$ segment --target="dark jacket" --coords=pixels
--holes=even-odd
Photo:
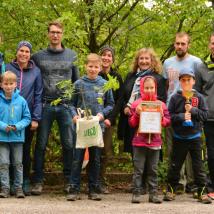
[[[105,118],[112,110],[114,105],[114,101],[111,89],[105,93],[104,94],[102,88],[106,81],[106,80],[99,76],[94,80],[89,79],[87,76],[84,76],[78,80],[74,83],[75,89],[75,91],[72,98],[72,106],[71,113],[72,117],[76,116],[77,114],[76,108],[80,108],[83,110],[87,109],[86,108],[91,110],[92,115],[95,116],[99,113],[101,113]],[[103,131],[104,129],[104,125],[103,120],[100,124],[102,128]],[[102,98],[102,103],[98,103],[98,98]]]
[[[191,99],[192,108],[190,114],[191,112],[191,119],[193,123],[193,126],[183,126],[183,122],[185,121],[184,116],[185,112],[185,102],[186,100],[184,96],[182,96],[182,91],[180,90],[170,98],[168,109],[171,117],[171,123],[175,134],[182,138],[190,138],[190,137],[195,135],[198,133],[202,132],[202,128],[203,122],[207,120],[208,114],[208,109],[205,101],[202,95],[196,91]]]
[[[204,95],[206,101],[208,106],[209,111],[208,112],[208,121],[214,121],[214,59],[211,58],[211,55],[209,55],[205,62],[198,67],[195,73],[196,79],[195,89]]]
[[[20,91],[20,95],[24,97],[26,100],[28,104],[29,109],[31,113],[32,120],[37,121],[41,120],[42,106],[42,102],[41,102],[43,87],[42,79],[40,69],[36,66],[32,60],[28,62],[28,67],[22,71],[16,61],[14,61],[6,65],[6,69],[11,71],[16,74],[17,78],[17,87]]]
[[[35,61],[36,65],[40,68],[43,80],[44,85],[43,96],[43,102],[50,102],[58,98],[63,96],[63,91],[59,90],[56,85],[59,82],[65,80],[70,80],[74,83],[79,77],[78,68],[74,65],[74,61],[78,58],[77,57],[76,53],[72,50],[67,48],[64,48],[59,50],[48,47],[48,48],[40,51],[33,55],[32,58]],[[65,97],[63,101],[64,103],[69,102]]]
[[[124,82],[123,91],[121,98],[119,100],[120,109],[121,111],[118,126],[118,139],[123,140],[124,142],[124,151],[126,152],[130,152],[132,151],[132,147],[131,143],[135,132],[135,129],[130,127],[128,121],[128,116],[124,114],[124,108],[126,107],[131,95],[133,87],[137,78],[139,77],[150,76],[154,76],[157,81],[157,91],[158,99],[164,102],[166,102],[166,80],[162,77],[163,76],[152,71],[150,71],[145,73],[143,72],[138,73],[134,72],[130,72],[128,73]]]
[[[121,98],[123,87],[123,81],[121,75],[117,72],[115,71],[111,68],[109,73],[108,74],[113,77],[116,77],[119,83],[119,88],[117,90],[113,91],[112,90],[113,94],[115,105],[111,113],[106,116],[105,119],[109,119],[112,125],[114,125],[116,121],[116,118],[120,110],[119,105],[119,101],[118,103],[120,96]],[[109,80],[107,74],[101,71],[99,74],[99,76],[100,76],[104,79],[108,81]]]

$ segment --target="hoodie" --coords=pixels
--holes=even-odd
[[[146,101],[155,101],[160,102],[162,107],[163,113],[161,124],[164,128],[165,127],[170,125],[170,118],[169,113],[167,109],[166,104],[161,101],[157,99],[157,84],[155,79],[151,76],[147,76],[143,78],[142,78],[140,82],[140,93],[141,97],[132,103],[131,108],[131,114],[129,118],[129,122],[130,126],[134,128],[138,128],[140,116],[136,113],[136,108],[141,102]],[[132,145],[134,146],[141,147],[148,147],[159,148],[162,144],[161,134],[152,134],[142,133],[138,133],[138,130],[137,130],[132,141]],[[146,79],[151,78],[154,80],[155,84],[155,93],[151,94],[144,92],[144,83]]]
[[[100,113],[105,117],[110,114],[113,108],[114,104],[114,100],[113,95],[111,90],[110,90],[105,93],[104,93],[102,89],[103,85],[107,82],[101,76],[97,76],[97,78],[93,80],[89,79],[87,76],[83,76],[83,77],[75,82],[74,85],[75,90],[73,95],[71,105],[72,103],[71,111],[72,117],[76,116],[77,114],[76,108],[80,108],[84,110],[87,109],[85,108],[90,109],[93,116],[98,115],[96,114]],[[104,125],[103,120],[100,124],[102,128],[103,131],[104,129]],[[102,103],[98,103],[98,98],[102,98]]]
[[[23,97],[19,95],[19,90],[16,89],[13,93],[11,99],[11,100],[6,99],[5,95],[3,91],[4,90],[0,90],[0,142],[7,143],[23,143],[25,139],[25,127],[26,127],[30,124],[31,120],[31,118],[29,110],[27,103]],[[5,130],[8,125],[13,125],[16,127],[16,131],[12,131],[6,132]]]

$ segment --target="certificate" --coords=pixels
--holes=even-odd
[[[145,101],[141,103],[142,107],[142,111],[140,114],[140,120],[138,132],[141,133],[161,133],[161,120],[162,118],[161,113],[161,109],[162,107],[160,102],[156,101]]]

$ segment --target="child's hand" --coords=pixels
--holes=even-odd
[[[131,112],[129,107],[125,107],[124,109],[124,113],[125,115],[129,115]]]
[[[104,121],[105,126],[108,128],[112,125],[111,124],[110,120],[106,119]]]
[[[136,113],[139,114],[141,113],[142,109],[142,105],[140,103],[136,108]]]
[[[14,125],[9,127],[12,129],[10,130],[16,131],[16,126]]]
[[[11,129],[10,125],[9,127],[8,125],[5,130],[7,132],[9,132]]]
[[[185,114],[185,120],[191,120],[191,113],[187,112]]]
[[[99,117],[99,121],[103,121],[104,119],[103,115],[101,113],[97,113],[99,114],[95,115]]]
[[[76,121],[76,120],[80,118],[77,114],[76,116],[74,116],[72,120],[75,125]]]
[[[192,105],[190,104],[185,104],[185,110],[188,112],[190,112],[192,108]]]

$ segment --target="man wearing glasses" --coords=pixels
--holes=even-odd
[[[70,80],[75,83],[79,76],[77,67],[73,64],[77,57],[76,53],[72,50],[64,47],[62,43],[63,31],[63,27],[61,23],[57,21],[55,21],[48,24],[48,34],[49,44],[47,48],[38,52],[32,56],[32,58],[41,71],[43,80],[44,87],[42,99],[43,106],[42,119],[39,124],[36,142],[34,158],[34,169],[32,195],[38,195],[42,194],[44,173],[43,173],[45,153],[49,135],[54,120],[56,120],[58,125],[62,147],[63,164],[64,168],[63,169],[65,180],[65,184],[69,184],[69,179],[71,172],[71,167],[73,156],[73,147],[72,124],[71,120],[69,100],[65,98],[62,98],[63,92],[57,88],[57,83],[64,80]],[[63,100],[57,105],[51,105],[51,103],[59,97]]]

